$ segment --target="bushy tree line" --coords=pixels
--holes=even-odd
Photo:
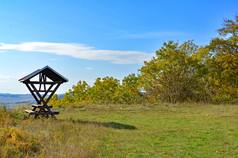
[[[217,31],[220,36],[212,39],[209,45],[205,46],[199,46],[190,41],[184,42],[180,46],[178,42],[170,41],[166,43],[156,52],[156,56],[148,62],[145,61],[143,66],[139,70],[138,75],[132,74],[124,78],[121,84],[118,80],[112,77],[97,78],[93,86],[90,87],[85,81],[80,81],[65,94],[62,100],[58,99],[57,94],[52,98],[51,103],[55,105],[64,106],[71,105],[102,104],[132,104],[148,102],[156,103],[157,102],[162,102],[177,103],[190,101],[195,102],[231,103],[238,103],[238,16],[235,16],[235,20],[224,19],[223,27]]]
[[[62,107],[71,105],[76,107],[79,106],[83,106],[89,104],[124,104],[141,103],[145,101],[144,95],[139,91],[138,84],[138,77],[135,76],[135,74],[131,74],[123,79],[122,84],[120,84],[120,81],[112,77],[97,78],[93,86],[89,86],[85,81],[80,81],[69,90],[69,92],[65,93],[63,99],[59,100],[57,95],[53,96],[50,102],[50,104]]]

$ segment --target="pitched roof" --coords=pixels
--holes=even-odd
[[[32,78],[41,73],[43,73],[49,78],[53,81],[68,82],[68,79],[63,76],[54,70],[50,67],[48,66],[46,66],[41,69],[39,69],[22,78],[18,80],[21,82],[24,82],[28,80],[28,81]]]

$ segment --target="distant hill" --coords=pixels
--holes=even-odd
[[[0,93],[0,105],[3,104],[14,104],[27,103],[31,102],[29,103],[34,103],[35,101],[32,95],[30,94],[16,94],[4,93]],[[62,99],[63,98],[63,94],[58,94],[59,99]]]
[[[31,94],[16,94],[4,93],[0,93],[0,104],[14,104],[12,103],[16,104],[20,103],[33,102],[34,100],[34,99]]]

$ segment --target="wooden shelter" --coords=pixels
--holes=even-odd
[[[24,110],[31,115],[35,115],[35,119],[37,116],[42,115],[47,117],[50,115],[54,118],[56,117],[53,115],[59,114],[59,112],[53,111],[51,110],[52,106],[48,105],[47,105],[49,101],[59,87],[62,83],[68,82],[68,79],[67,79],[54,70],[48,66],[43,67],[45,68],[39,69],[28,75],[18,80],[21,82],[25,84],[32,95],[36,101],[37,104],[32,104],[33,109],[31,110]],[[47,99],[44,98],[48,97],[47,98]]]

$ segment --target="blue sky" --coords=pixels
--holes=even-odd
[[[211,38],[217,36],[216,29],[220,28],[224,18],[233,18],[238,12],[238,0],[201,0],[197,1],[185,0],[173,0],[169,1],[159,0],[73,0],[1,0],[0,6],[0,93],[29,93],[26,87],[18,82],[18,79],[38,69],[48,65],[70,80],[68,83],[62,85],[56,93],[64,93],[80,80],[86,80],[91,86],[97,77],[112,76],[121,80],[125,76],[131,73],[137,73],[139,68],[143,65],[143,60],[148,60],[152,57],[156,50],[160,49],[163,43],[172,40],[182,42],[188,40],[194,40],[197,45],[204,45],[208,44]]]

